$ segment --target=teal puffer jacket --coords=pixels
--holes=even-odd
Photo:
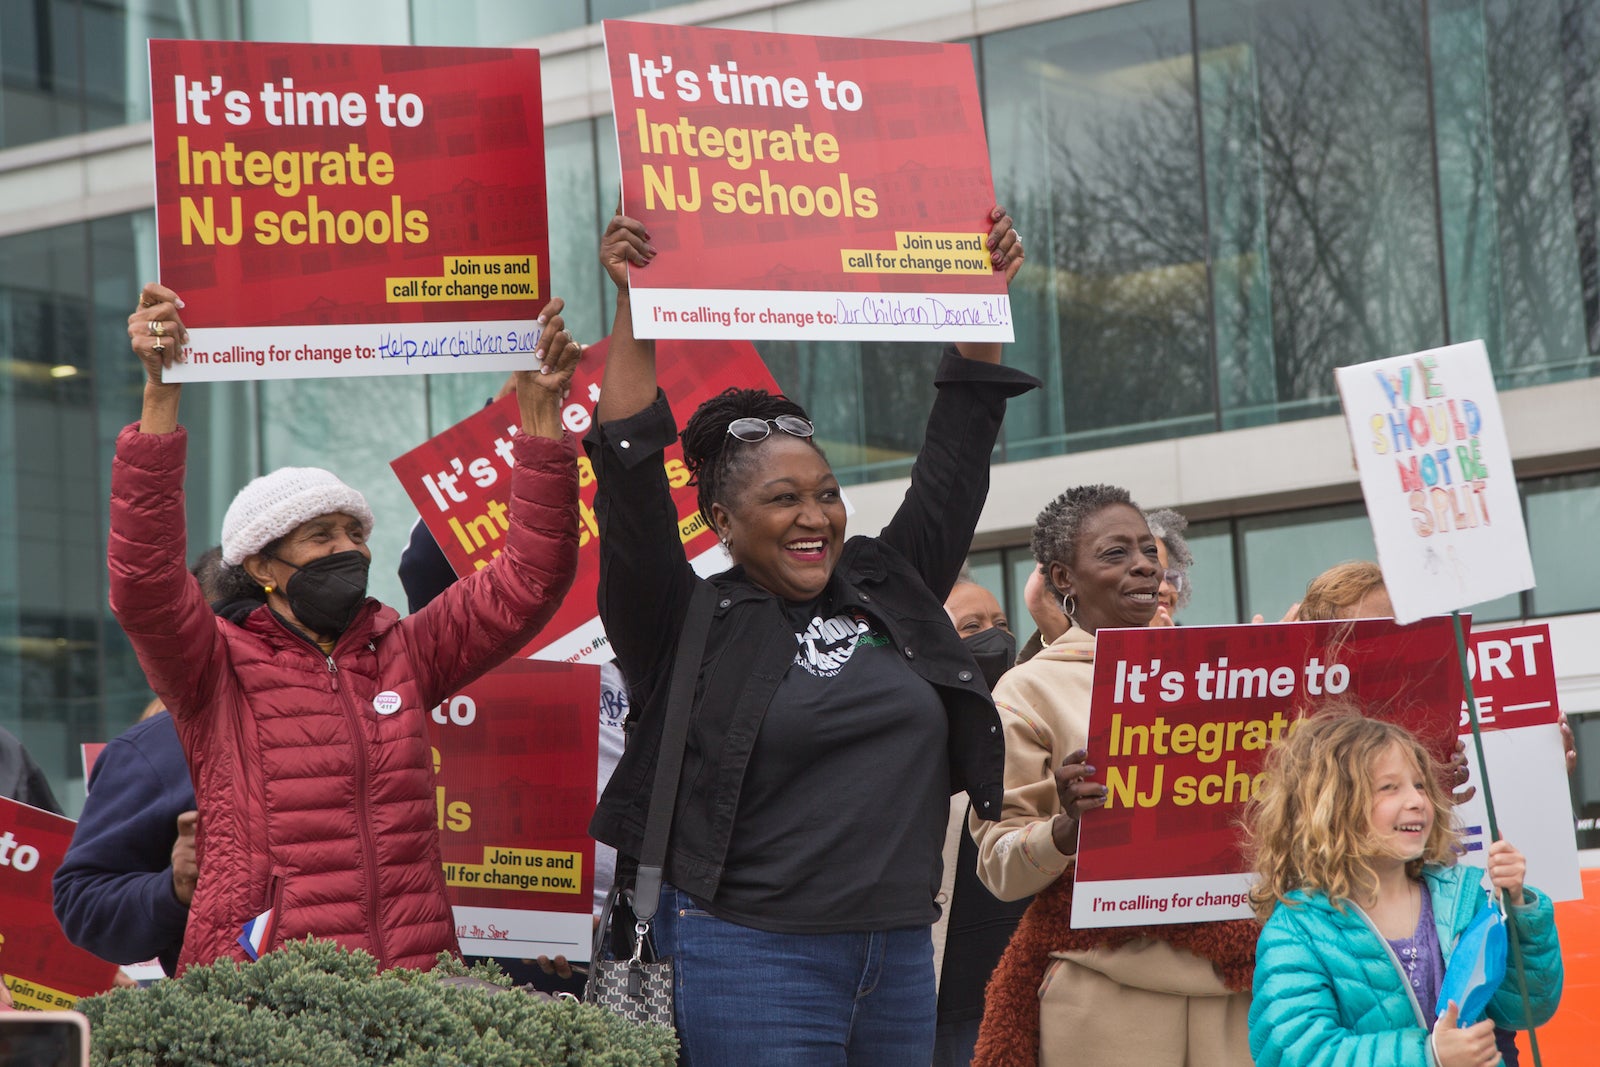
[[[1260,933],[1249,1022],[1251,1048],[1256,1067],[1339,1067],[1380,1064],[1390,1067],[1435,1067],[1424,1012],[1387,943],[1357,906],[1347,900],[1340,911],[1324,893],[1291,892],[1291,904],[1276,907]],[[1521,1029],[1546,1023],[1558,1005],[1563,983],[1563,971],[1551,900],[1528,887],[1525,904],[1508,910],[1521,941],[1532,1019],[1525,1014],[1512,970],[1490,1004],[1488,1015],[1504,1028]],[[1483,868],[1461,865],[1448,868],[1427,867],[1423,872],[1446,965],[1462,933],[1488,900],[1481,888]]]

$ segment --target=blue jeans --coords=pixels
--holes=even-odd
[[[690,897],[667,884],[652,928],[658,954],[673,957],[677,1026],[682,1049],[681,1067],[723,1067],[730,1064],[786,1067],[929,1067],[933,1053],[936,1001],[930,928],[920,927],[869,933],[781,934],[760,931],[718,919],[697,907]]]

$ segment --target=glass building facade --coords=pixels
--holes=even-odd
[[[889,0],[873,5],[731,2],[717,6],[722,24],[759,29],[884,34],[924,24],[971,45],[982,94],[996,186],[1026,239],[1029,263],[1012,294],[1018,337],[1007,358],[1042,378],[1046,387],[1012,403],[996,461],[1010,464],[1213,434],[1280,428],[1338,412],[1333,367],[1481,336],[1505,391],[1600,377],[1600,0],[1063,0],[1059,7],[1020,0]],[[153,219],[148,206],[0,226],[0,724],[23,737],[72,811],[82,796],[78,743],[106,739],[131,722],[150,694],[106,606],[104,551],[111,449],[118,429],[137,416],[140,378],[123,333],[140,281],[155,274]],[[39,155],[68,156],[97,137],[136,139],[149,114],[145,43],[149,36],[540,47],[566,58],[595,48],[595,23],[607,17],[688,17],[706,6],[626,0],[17,0],[0,5],[0,194],[31,180]],[[394,569],[413,514],[387,462],[477,408],[498,383],[481,375],[223,384],[188,390],[190,555],[211,544],[230,496],[249,476],[283,464],[326,464],[368,494],[377,510],[375,595],[403,604]],[[1352,477],[1334,501],[1239,495],[1196,512],[1193,623],[1276,618],[1320,568],[1374,552]],[[840,478],[859,487],[905,476],[920,440],[935,352],[918,345],[773,342],[758,345],[780,384],[809,408]],[[596,339],[610,322],[610,294],[593,252],[618,188],[612,121],[599,105],[570,107],[546,131],[554,285],[580,338]],[[1489,620],[1600,611],[1600,567],[1574,565],[1574,547],[1600,518],[1600,425],[1568,428],[1552,462],[1521,480],[1540,588],[1478,609]],[[1017,616],[1028,567],[1025,530],[993,531],[973,568]],[[1040,485],[1037,506],[1064,485]]]

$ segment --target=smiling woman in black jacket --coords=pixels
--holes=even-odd
[[[943,611],[987,495],[989,460],[1008,399],[1038,384],[1029,376],[999,365],[999,344],[966,344],[946,353],[935,378],[938,394],[905,501],[880,536],[847,539],[839,487],[798,404],[759,390],[730,390],[701,406],[683,433],[685,460],[698,479],[700,507],[736,564],[712,579],[714,610],[697,680],[655,929],[658,952],[675,960],[678,1028],[686,1063],[928,1064],[934,1042],[935,994],[929,926],[937,915],[940,851],[950,792],[968,790],[981,816],[999,811],[1003,757],[997,717],[980,674]],[[606,230],[600,256],[619,293],[596,426],[586,443],[598,479],[596,509],[601,535],[600,614],[634,698],[634,734],[591,824],[595,837],[639,857],[674,659],[697,576],[686,559],[660,456],[677,426],[656,381],[653,343],[633,338],[627,269],[645,269],[655,253],[640,223],[618,215]],[[1013,278],[1023,255],[1009,218],[996,208],[991,235],[995,268]]]

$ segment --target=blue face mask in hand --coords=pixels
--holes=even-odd
[[[291,610],[300,623],[319,634],[342,634],[366,599],[370,559],[358,550],[348,550],[319,558],[299,567],[282,589]]]
[[[1012,634],[998,627],[992,627],[964,639],[963,643],[976,662],[987,685],[992,690],[1005,672],[1015,665],[1017,654],[1016,640]]]
[[[1483,1019],[1491,999],[1506,976],[1507,940],[1504,915],[1498,902],[1491,900],[1490,905],[1478,913],[1459,939],[1442,982],[1435,1013],[1442,1016],[1452,1000],[1459,1006],[1458,1025],[1465,1027]]]

